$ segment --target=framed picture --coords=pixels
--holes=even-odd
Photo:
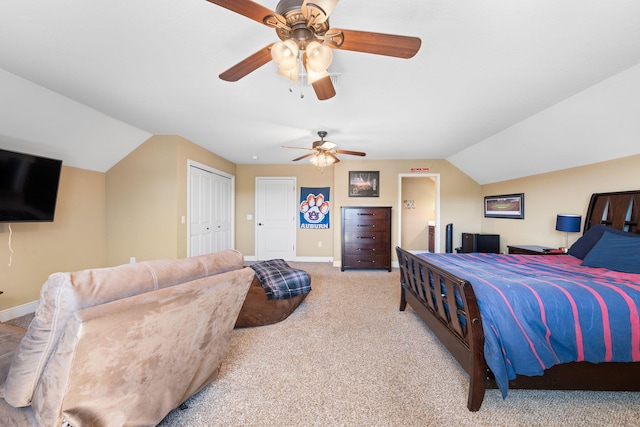
[[[349,171],[349,197],[379,197],[379,187],[380,183],[379,178],[379,171]]]
[[[503,218],[524,219],[524,193],[518,193],[520,194],[515,194],[492,196],[484,196],[484,216],[488,218]]]

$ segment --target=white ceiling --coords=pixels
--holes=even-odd
[[[341,75],[334,99],[318,101],[310,87],[289,89],[288,82],[275,74],[275,64],[269,63],[234,84],[219,80],[218,74],[276,39],[274,30],[203,0],[3,0],[0,4],[0,147],[59,157],[70,165],[104,172],[153,134],[177,134],[238,164],[263,163],[288,163],[305,151],[282,149],[281,145],[310,146],[318,130],[328,130],[330,140],[345,150],[367,151],[367,159],[447,158],[481,184],[640,153],[640,44],[640,1],[636,0],[342,0],[331,15],[331,27],[415,36],[423,39],[419,53],[409,60],[337,50],[330,71]],[[260,0],[260,4],[275,10],[277,0]]]

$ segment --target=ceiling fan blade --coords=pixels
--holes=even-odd
[[[340,49],[395,57],[407,59],[413,57],[418,51],[421,45],[421,40],[416,37],[394,35],[362,31],[350,30],[343,30],[331,29],[331,32],[337,33],[341,32],[344,38],[342,44],[336,47],[329,43],[328,46]]]
[[[325,149],[326,150],[330,150],[336,147],[336,144],[329,141],[323,141],[321,148]]]
[[[302,57],[302,63],[308,75],[308,80],[311,84],[319,100],[326,100],[334,97],[336,93],[328,71],[320,72],[312,72],[307,66],[307,53],[305,52]],[[313,144],[314,148],[319,145],[319,143],[325,141],[315,141]],[[312,75],[314,75],[315,80],[312,80]]]
[[[304,155],[294,159],[291,161],[296,161],[304,159],[314,155],[314,153],[311,153]]]
[[[260,67],[272,60],[270,50],[273,43],[261,49],[237,64],[233,66],[219,75],[220,79],[230,82],[234,82],[239,80]]]
[[[362,152],[353,151],[345,150],[334,150],[336,153],[349,155],[362,156],[366,156],[366,153]]]
[[[227,9],[251,19],[260,23],[263,23],[264,18],[271,15],[279,15],[275,12],[259,4],[249,0],[206,0],[212,3]]]
[[[287,146],[281,146],[281,148],[288,148],[299,149],[310,150],[314,150],[313,148],[303,147]]]
[[[330,76],[328,75],[312,83],[312,86],[315,92],[318,99],[321,100],[326,100],[331,98],[335,96],[336,92]]]
[[[336,157],[333,153],[328,152],[327,154],[326,152],[326,155],[334,159],[334,163],[336,163],[340,162],[340,159]]]

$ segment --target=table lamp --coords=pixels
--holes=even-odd
[[[571,232],[579,232],[581,223],[581,215],[571,214],[558,214],[557,216],[555,229],[558,231],[562,231],[566,233],[566,242],[564,248],[559,248],[566,252],[568,249],[568,234]]]

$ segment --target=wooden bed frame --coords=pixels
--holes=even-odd
[[[470,379],[467,407],[470,411],[479,411],[487,388],[498,388],[493,376],[486,364],[484,356],[484,336],[480,312],[472,284],[402,249],[398,246],[396,250],[400,267],[401,297],[399,310],[404,311],[408,303],[469,375]],[[578,390],[621,391],[640,391],[640,362],[626,363],[606,363],[572,362],[553,366],[541,376],[519,376],[509,382],[509,389]],[[584,232],[596,224],[602,224],[634,233],[640,234],[640,190],[605,193],[596,193],[592,195],[585,219]],[[447,292],[436,292],[429,284],[429,274],[435,283],[442,282]],[[450,315],[447,308],[457,307],[457,315]],[[456,293],[460,296],[461,303],[456,301]]]

